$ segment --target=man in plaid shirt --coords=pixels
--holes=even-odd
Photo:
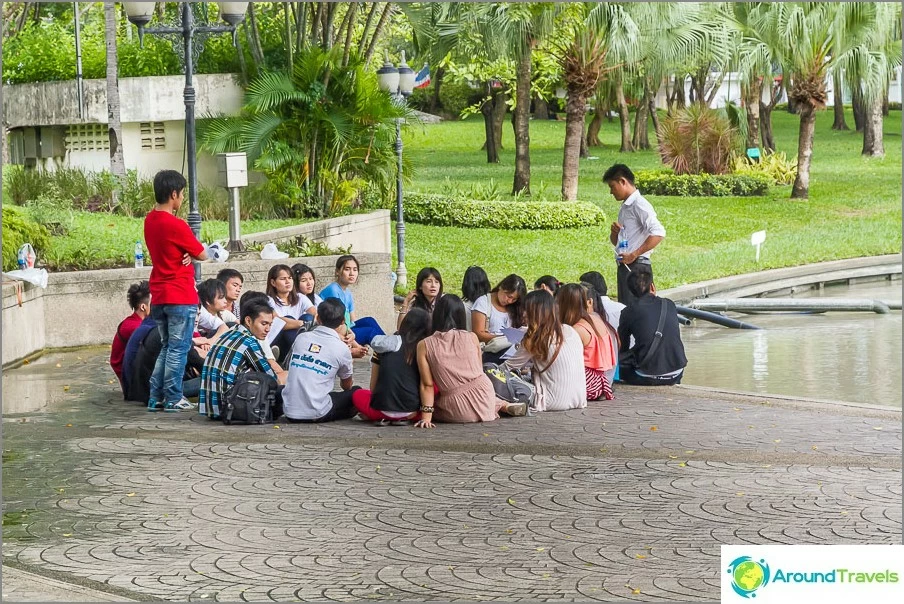
[[[199,412],[213,419],[219,418],[221,400],[241,372],[260,371],[268,374],[281,384],[285,384],[286,372],[279,365],[271,364],[267,359],[259,341],[266,338],[273,320],[273,310],[265,300],[250,300],[241,309],[242,323],[223,333],[207,353],[202,371],[199,401]]]

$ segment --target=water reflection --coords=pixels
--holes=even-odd
[[[763,331],[746,331],[721,328],[699,321],[682,332],[689,363],[683,383],[762,393],[782,394],[902,407],[902,314],[898,310],[886,315],[868,313],[782,314],[736,315],[743,319],[763,327]],[[901,281],[894,281],[850,286],[831,286],[824,290],[801,293],[794,297],[817,296],[901,300]]]

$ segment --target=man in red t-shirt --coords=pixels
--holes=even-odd
[[[150,293],[148,280],[130,285],[127,295],[128,302],[134,313],[123,320],[118,326],[111,347],[110,364],[122,386],[122,375],[124,356],[127,343],[132,334],[146,317],[150,314]],[[124,395],[125,390],[123,385]]]
[[[148,411],[188,411],[194,407],[182,395],[182,380],[193,335],[199,299],[196,291],[191,260],[207,260],[206,249],[197,239],[186,222],[175,216],[184,201],[185,178],[175,170],[162,170],[155,175],[154,186],[156,206],[146,217],[144,225],[145,242],[152,261],[152,271],[150,277],[150,289],[152,300],[151,316],[156,320],[162,343],[162,347],[151,378]]]

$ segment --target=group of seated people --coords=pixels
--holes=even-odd
[[[616,380],[638,385],[679,384],[687,361],[680,338],[676,307],[670,300],[656,297],[651,273],[639,269],[629,276],[628,286],[638,299],[630,308],[609,299],[603,275],[594,271],[582,274],[579,283],[563,284],[550,275],[539,278],[529,293],[524,279],[512,273],[492,288],[484,269],[472,265],[464,274],[460,296],[444,293],[441,273],[430,266],[419,271],[415,288],[402,302],[394,334],[386,335],[372,317],[357,318],[351,288],[358,280],[358,261],[348,254],[337,261],[335,280],[317,294],[314,271],[306,265],[274,265],[268,273],[266,292],[242,291],[243,276],[231,268],[200,284],[198,324],[183,383],[184,397],[198,396],[200,413],[217,420],[225,396],[241,372],[263,371],[279,384],[273,418],[283,415],[288,422],[321,422],[353,418],[383,425],[413,425],[430,429],[437,422],[466,423],[492,421],[501,415],[524,416],[528,404],[499,399],[484,365],[502,363],[535,386],[534,411],[549,411],[586,408],[588,401],[614,399],[612,385]],[[110,361],[128,400],[148,401],[148,385],[161,342],[149,313],[150,298],[146,281],[129,288],[129,302],[135,312],[118,326]],[[371,354],[371,373],[367,389],[353,383],[353,359]],[[338,377],[340,390],[333,390]]]

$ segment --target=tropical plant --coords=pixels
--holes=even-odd
[[[797,172],[796,158],[789,159],[784,152],[776,152],[762,155],[759,161],[753,161],[744,155],[739,155],[734,158],[732,173],[740,175],[761,175],[767,177],[774,185],[790,185],[794,182]]]
[[[567,15],[573,32],[567,43],[558,45],[555,51],[561,65],[566,86],[566,127],[563,157],[562,198],[570,202],[577,198],[579,161],[584,132],[585,110],[588,98],[596,90],[601,79],[617,66],[610,59],[610,54],[622,61],[634,56],[639,30],[622,4],[614,3],[584,3],[578,7],[577,19],[572,15]]]
[[[395,120],[402,118],[414,119],[413,114],[379,89],[376,76],[355,53],[351,54],[348,65],[343,66],[343,49],[339,46],[329,51],[309,46],[295,56],[293,73],[270,73],[260,76],[249,85],[241,115],[235,118],[213,118],[206,124],[201,134],[202,146],[210,152],[245,151],[252,165],[277,181],[286,200],[305,214],[327,215],[340,198],[348,198],[348,183],[372,182],[387,195],[394,183],[396,164],[393,144],[395,140]]]
[[[670,166],[676,174],[723,174],[729,172],[731,167],[731,156],[737,140],[737,130],[733,129],[727,119],[717,111],[700,104],[696,103],[663,120],[661,127],[661,136],[660,151],[664,163]]]

